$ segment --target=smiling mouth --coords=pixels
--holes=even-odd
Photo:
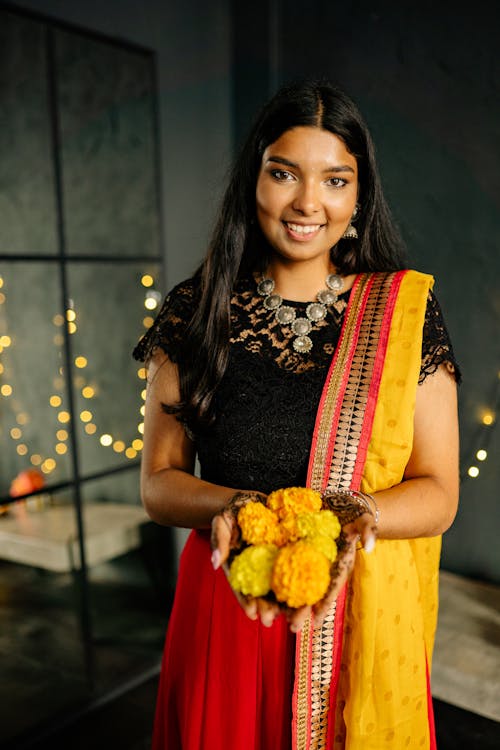
[[[306,236],[314,234],[323,226],[320,224],[314,224],[306,225],[298,224],[291,222],[284,221],[283,223],[287,229],[297,235]]]

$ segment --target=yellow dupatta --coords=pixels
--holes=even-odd
[[[349,668],[341,669],[337,698],[336,736],[340,740],[345,727],[345,739],[333,745],[351,750],[369,750],[432,747],[432,730],[428,715],[428,680],[437,619],[438,577],[441,537],[405,540],[379,540],[372,554],[359,553],[350,583],[344,622],[343,662]],[[415,398],[421,362],[422,334],[428,292],[433,283],[432,277],[409,271],[402,280],[391,324],[385,360],[361,486],[363,491],[372,493],[400,483],[411,452]]]
[[[317,631],[303,633],[298,653],[295,698],[298,717],[294,745],[297,750],[328,747],[346,750],[401,750],[405,748],[429,749],[435,746],[428,680],[436,622],[438,572],[441,538],[407,540],[379,540],[371,555],[359,551],[346,596],[331,617],[331,632],[322,637],[320,648],[323,654],[330,641],[337,643],[338,659],[331,657],[330,708],[327,714],[314,696],[315,665],[314,648]],[[360,482],[362,491],[373,492],[400,484],[412,449],[414,406],[421,361],[422,333],[428,294],[433,282],[431,276],[410,271],[398,274],[387,300],[380,303],[388,308],[385,350],[377,352],[375,365],[366,378],[378,381],[372,395],[376,402],[370,403],[370,396],[351,410],[352,388],[336,398],[339,384],[333,384],[330,403],[341,400],[351,423],[368,424],[370,435],[360,438],[361,471]],[[333,436],[333,449],[325,454],[333,466],[340,453],[347,453],[336,479],[330,474],[329,489],[340,486],[346,474],[356,484],[356,467],[344,445],[346,437]],[[357,360],[346,355],[344,370]],[[312,725],[302,732],[305,721]],[[324,471],[332,471],[324,460]],[[323,656],[319,669],[325,671]],[[342,418],[335,429],[342,428]]]

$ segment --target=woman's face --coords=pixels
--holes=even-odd
[[[286,131],[265,150],[257,182],[256,193],[257,218],[264,235],[276,253],[288,261],[300,261],[327,255],[343,234],[353,214],[358,194],[358,172],[356,159],[347,149],[343,141],[331,132],[319,128],[301,126]]]

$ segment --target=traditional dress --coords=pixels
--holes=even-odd
[[[153,750],[279,750],[323,748],[358,750],[434,747],[432,712],[428,678],[437,611],[437,586],[440,539],[380,540],[371,556],[359,551],[351,580],[320,629],[311,621],[295,639],[282,616],[269,629],[247,618],[239,606],[222,571],[211,569],[209,532],[193,530],[182,553],[175,601],[169,624],[158,697]],[[312,352],[298,355],[291,346],[290,333],[264,308],[252,278],[241,280],[232,299],[230,359],[215,399],[215,423],[202,431],[188,424],[196,443],[203,478],[226,486],[268,492],[279,487],[308,484],[318,489],[349,487],[374,492],[400,483],[411,451],[415,394],[418,382],[444,362],[456,371],[452,350],[428,276],[414,272],[390,274],[362,274],[314,328]],[[147,358],[158,345],[175,361],[176,348],[197,301],[197,281],[192,279],[176,288],[168,298],[152,328],[137,348],[136,357]],[[286,301],[301,315],[306,305]]]

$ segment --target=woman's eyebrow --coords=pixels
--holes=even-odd
[[[269,162],[273,162],[277,163],[294,168],[300,168],[298,164],[291,161],[283,157],[270,155],[266,161]],[[328,167],[321,172],[326,173],[330,173],[349,172],[354,174],[354,170],[351,166],[347,165],[337,165]]]
[[[277,156],[269,156],[267,160],[265,161],[269,162],[273,162],[281,164],[287,166],[295,168],[299,168],[299,165],[285,158]]]

